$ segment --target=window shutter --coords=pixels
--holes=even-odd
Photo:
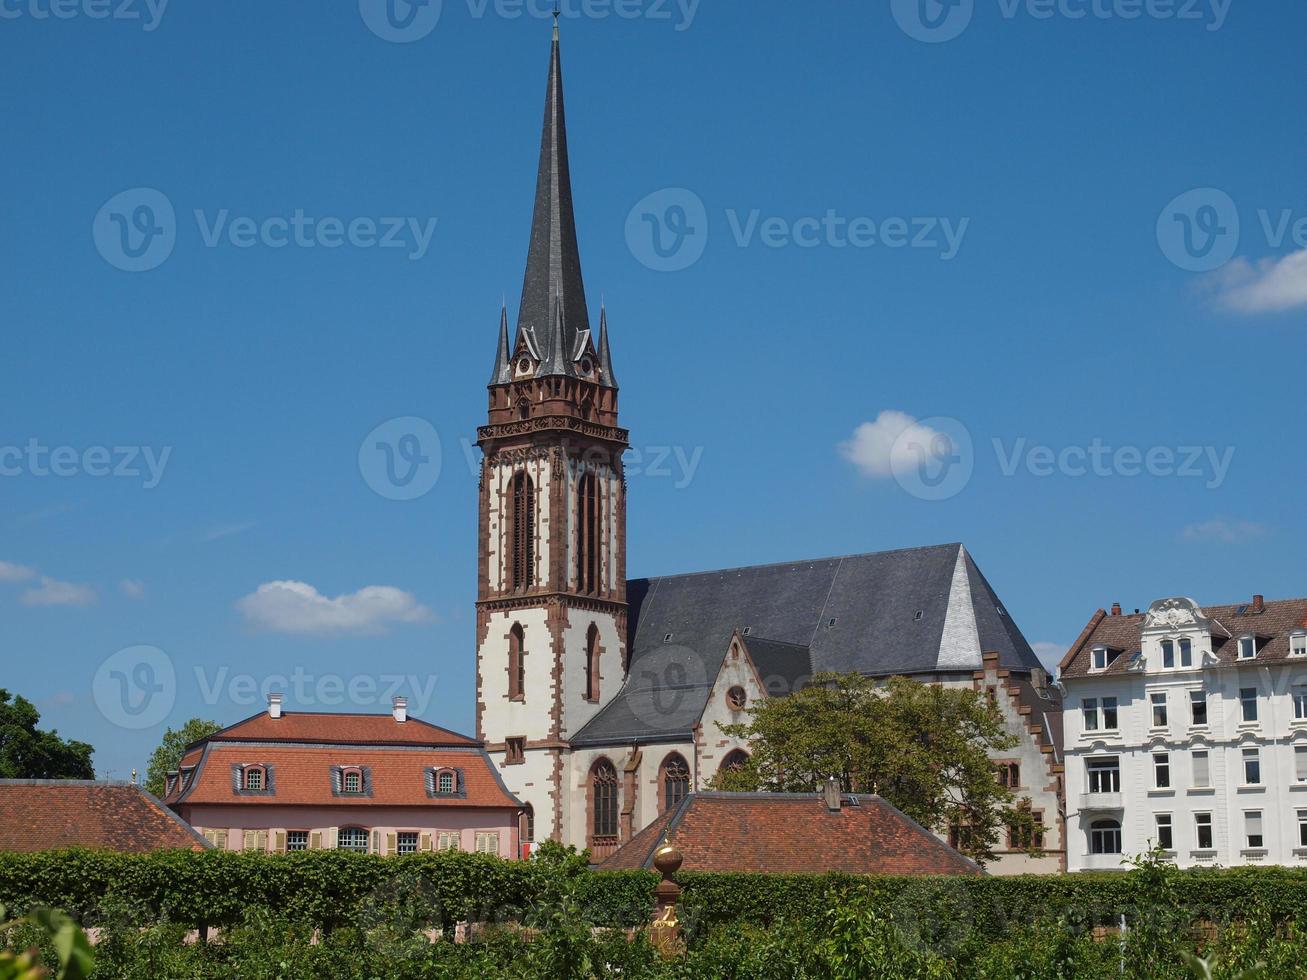
[[[234,794],[239,794],[243,789],[243,766],[239,764],[233,764],[231,768],[232,782],[232,789]]]
[[[264,830],[258,832],[256,839],[256,848],[261,852],[266,852],[268,843],[268,831]]]
[[[277,853],[287,853],[287,835],[285,831],[281,830],[276,830],[273,835],[273,850]]]
[[[1307,782],[1307,747],[1301,746],[1295,747],[1295,779],[1299,782]]]
[[[215,842],[218,849],[222,850],[226,850],[228,845],[228,836],[227,831],[223,830],[215,831]]]
[[[371,836],[371,854],[380,854],[380,832],[376,830],[373,830]]]
[[[313,831],[310,835],[309,847],[313,850],[318,850],[323,848],[323,833],[319,831]]]
[[[424,852],[430,852],[433,848],[433,841],[432,834],[428,832],[424,832],[420,834],[420,850]]]
[[[436,791],[436,770],[432,768],[426,768],[424,773],[427,795],[430,797],[435,795]]]
[[[339,827],[334,827],[327,830],[326,835],[327,846],[334,850],[339,848]]]
[[[388,833],[386,836],[386,853],[390,855],[396,854],[397,850],[397,835],[394,833]]]

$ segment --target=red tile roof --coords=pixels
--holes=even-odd
[[[878,796],[844,796],[840,811],[829,810],[819,794],[723,793],[691,793],[677,810],[663,815],[600,865],[601,870],[652,867],[653,853],[667,841],[684,854],[684,869],[694,871],[780,872],[831,872],[909,875],[982,873],[979,867]]]
[[[188,785],[166,796],[169,805],[234,804],[257,806],[282,805],[496,807],[519,809],[522,805],[505,787],[488,755],[478,747],[425,748],[346,745],[327,747],[288,744],[211,741]],[[356,796],[336,795],[333,784],[333,767],[360,767],[367,770],[367,793]],[[267,766],[271,792],[247,793],[234,789],[233,766]],[[451,797],[427,795],[427,771],[445,768],[460,770],[463,794]]]
[[[401,723],[395,721],[391,714],[374,714],[287,712],[274,719],[266,711],[219,731],[207,740],[251,740],[305,743],[403,745],[477,746],[476,740],[414,718]]]
[[[168,849],[202,850],[208,847],[203,838],[143,789],[130,784],[83,781],[48,781],[0,780],[0,850],[28,852],[73,847],[81,847],[139,853]]]
[[[1238,665],[1236,644],[1229,642],[1230,638],[1250,634],[1259,638],[1256,663],[1289,661],[1289,637],[1295,630],[1307,628],[1307,599],[1265,601],[1263,612],[1253,612],[1250,603],[1199,607],[1212,624],[1213,648],[1221,667]],[[1129,672],[1131,656],[1140,651],[1142,632],[1148,614],[1109,615],[1099,609],[1060,665],[1060,677],[1123,674]],[[1093,647],[1101,645],[1120,652],[1105,671],[1091,671],[1090,657]]]

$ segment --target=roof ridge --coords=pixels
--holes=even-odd
[[[877,551],[852,553],[831,556],[756,564],[669,574],[632,579],[627,581],[656,581],[730,572],[758,570],[794,565],[814,564],[828,562],[842,562],[847,559],[876,557],[962,547],[962,542],[947,542],[947,543]]]

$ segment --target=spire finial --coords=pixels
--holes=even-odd
[[[556,4],[553,13],[554,22],[553,25],[553,41],[559,41],[559,19],[561,15],[560,5]]]

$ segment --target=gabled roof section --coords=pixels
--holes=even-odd
[[[627,684],[571,741],[578,745],[687,735],[699,719],[734,632],[749,627],[748,646],[752,657],[756,641],[808,649],[811,673],[833,671],[877,676],[970,672],[982,668],[982,651],[997,652],[1001,667],[1024,672],[1041,666],[1037,657],[962,544],[955,544],[629,581],[628,647],[632,663]],[[781,656],[782,647],[763,647],[761,657]]]
[[[526,336],[543,361],[539,374],[577,376],[573,355],[579,335],[590,332],[574,217],[567,144],[560,48],[555,26],[547,87],[532,225],[518,321],[518,339]]]
[[[131,783],[62,780],[0,780],[0,851],[38,851],[74,847],[110,850],[129,853],[145,853],[168,849],[203,850],[209,847],[206,841],[151,794]]]
[[[684,870],[722,872],[819,873],[835,871],[862,874],[919,875],[981,875],[981,868],[877,795],[842,795],[840,810],[829,810],[819,794],[743,793],[690,793],[676,810],[663,815],[600,865],[600,870],[651,868],[654,853],[667,842],[675,846],[684,856]]]
[[[197,743],[227,741],[258,741],[262,742],[367,745],[480,746],[476,740],[411,717],[403,723],[395,721],[391,714],[367,714],[300,712],[285,712],[278,718],[273,718],[265,711],[235,724]]]
[[[773,696],[791,693],[799,688],[813,674],[810,648],[805,645],[773,640],[752,635],[741,635],[741,639],[756,669],[765,690]]]

